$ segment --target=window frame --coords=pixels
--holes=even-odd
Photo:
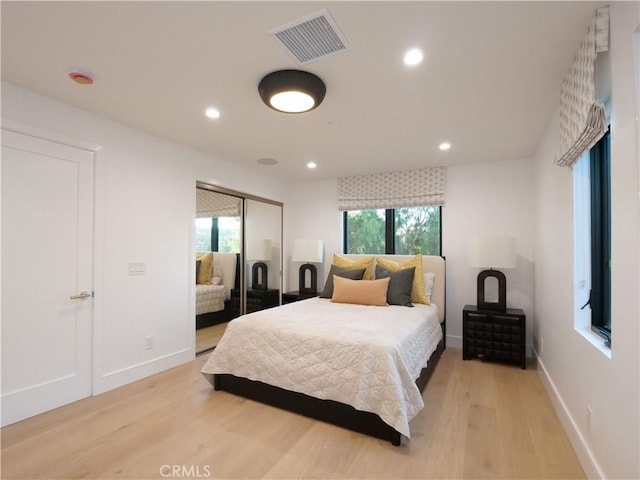
[[[395,243],[395,208],[385,209],[385,255],[394,255],[396,246]],[[438,207],[439,224],[438,241],[439,249],[438,256],[442,256],[442,205],[425,205],[424,207]],[[346,254],[347,250],[347,246],[348,218],[347,213],[350,211],[346,210],[343,213],[343,241],[342,252]],[[413,207],[399,207],[402,208],[415,208]],[[370,210],[382,210],[380,209],[368,209]]]
[[[589,302],[591,313],[591,331],[604,338],[606,346],[611,346],[611,181],[610,128],[605,134],[590,150],[591,230],[591,288]]]

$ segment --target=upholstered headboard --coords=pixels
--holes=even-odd
[[[231,290],[235,287],[236,273],[237,253],[213,252],[213,258],[214,270],[216,265],[219,265],[222,275],[222,283],[225,287],[225,299],[230,301],[231,295]],[[196,252],[199,254],[208,252]]]
[[[446,265],[445,260],[442,256],[427,255],[423,255],[423,273],[431,272],[435,274],[435,278],[431,296],[431,302],[438,306],[439,318],[440,322],[444,321],[446,314],[446,298],[445,294],[446,290]],[[413,255],[377,255],[355,254],[337,254],[346,258],[355,259],[369,257],[377,257],[396,262],[402,263],[414,257]]]

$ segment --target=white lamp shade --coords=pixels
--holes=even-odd
[[[292,257],[292,262],[317,263],[323,263],[323,258],[324,248],[322,240],[300,239],[295,239]]]
[[[247,259],[251,261],[266,261],[271,260],[272,256],[272,240],[268,239],[261,239],[253,242],[249,242],[247,249]]]
[[[469,239],[468,247],[468,264],[471,267],[486,268],[515,268],[516,264],[516,259],[517,243],[515,237],[477,237]]]

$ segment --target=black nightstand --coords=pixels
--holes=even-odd
[[[525,344],[526,326],[526,319],[523,309],[506,309],[506,311],[486,310],[481,310],[472,305],[466,305],[463,310],[463,360],[477,358],[519,364],[522,369],[526,368]]]
[[[277,306],[279,305],[279,290],[277,289],[256,290],[252,289],[247,289],[247,313],[251,313],[257,311]],[[237,315],[239,313],[241,290],[235,289],[231,289],[231,298],[232,306]]]
[[[315,297],[319,296],[319,293],[301,293],[298,291],[294,291],[288,292],[283,293],[282,298],[282,304],[292,303],[297,301]]]

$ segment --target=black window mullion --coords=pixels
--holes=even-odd
[[[349,252],[348,247],[348,228],[347,211],[344,211],[343,214],[343,252],[347,253]]]
[[[395,254],[395,209],[385,209],[385,254]]]
[[[218,220],[217,216],[212,218],[211,237],[211,250],[215,252],[219,252],[219,233]]]

